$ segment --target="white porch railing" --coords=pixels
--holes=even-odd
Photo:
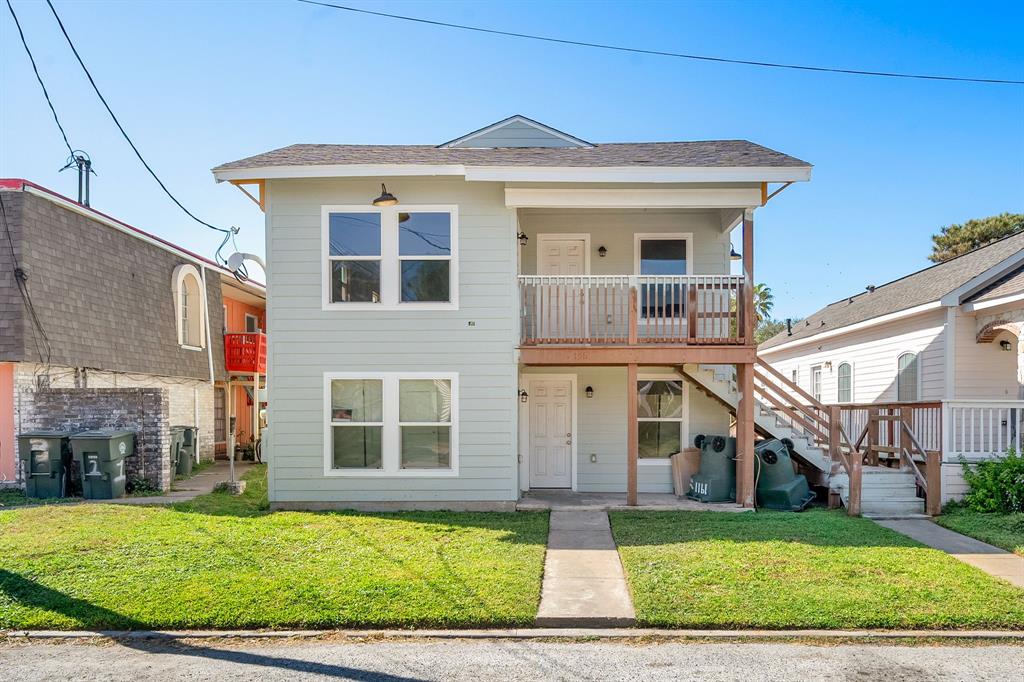
[[[1022,437],[1021,433],[1024,428],[1024,400],[987,401],[983,400],[944,401],[943,428],[944,434],[943,461],[954,462],[961,456],[969,460],[1003,456],[1011,448],[1020,453]]]
[[[519,277],[522,344],[527,345],[560,344],[617,344],[642,343],[742,344],[740,321],[743,302],[743,277],[728,275],[691,275],[669,276],[626,275],[551,276],[547,275],[525,275]]]

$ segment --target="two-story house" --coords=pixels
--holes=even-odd
[[[239,444],[250,440],[255,409],[248,397],[259,369],[252,349],[265,348],[262,337],[265,290],[261,284],[239,281],[225,268],[166,240],[26,180],[0,179],[0,481],[19,482],[17,433],[40,429],[74,431],[113,426],[136,430],[136,456],[127,460],[127,474],[166,491],[175,475],[170,466],[171,426],[198,426],[198,457],[213,459],[218,442],[228,442],[226,431],[234,415]]]
[[[594,144],[523,117],[515,116],[441,144],[383,146],[299,144],[222,165],[213,170],[215,179],[249,187],[266,214],[270,393],[268,433],[270,502],[276,507],[426,507],[507,508],[535,488],[622,493],[634,505],[639,493],[672,491],[670,458],[699,433],[730,433],[732,413],[737,417],[739,502],[751,506],[754,483],[754,321],[752,305],[754,215],[780,185],[809,180],[812,168],[806,162],[744,140]],[[731,399],[695,385],[724,367],[735,367],[736,386]],[[742,274],[731,274],[733,232],[742,255]]]

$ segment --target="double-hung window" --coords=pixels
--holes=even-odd
[[[322,207],[323,307],[330,310],[361,309],[453,309],[457,307],[458,280],[457,263],[457,206],[408,206],[402,205],[389,207],[347,206],[326,206]]]
[[[682,381],[675,379],[655,379],[640,379],[637,386],[638,392],[637,416],[638,420],[638,456],[641,461],[658,462],[669,462],[668,457],[681,451],[687,436],[684,432],[684,405],[685,395]]]
[[[380,373],[374,374],[325,374],[326,427],[325,432],[325,474],[331,476],[391,475],[396,476],[442,476],[457,475],[457,375],[438,373]]]

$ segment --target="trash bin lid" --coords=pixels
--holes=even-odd
[[[131,430],[111,429],[98,429],[80,432],[72,435],[73,439],[110,439],[128,436],[134,436],[136,432]]]
[[[75,433],[74,431],[50,430],[41,429],[39,430],[23,432],[18,434],[18,438],[64,438],[71,437]]]

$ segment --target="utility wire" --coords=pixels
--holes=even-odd
[[[29,47],[17,16],[14,10],[10,0],[6,0],[9,11],[15,23],[23,46],[30,60],[34,73],[55,120],[56,124],[60,131],[72,159],[75,154],[57,114],[46,87],[42,79],[31,51]]]
[[[998,84],[1024,85],[1024,80],[961,77],[937,75],[861,70],[747,60],[646,49],[566,39],[465,25],[375,11],[313,0],[297,0],[300,2],[350,12],[467,31],[575,46],[623,52],[711,62],[806,71],[894,78]]]
[[[197,222],[213,230],[230,235],[238,230],[236,228],[227,229],[215,226],[200,219],[182,204],[170,191],[144,158],[119,121],[99,89],[65,28],[63,23],[50,0],[46,1],[71,49],[97,95],[103,104],[123,136],[130,146],[142,164],[169,198],[190,217]],[[216,255],[221,258],[219,248]]]

